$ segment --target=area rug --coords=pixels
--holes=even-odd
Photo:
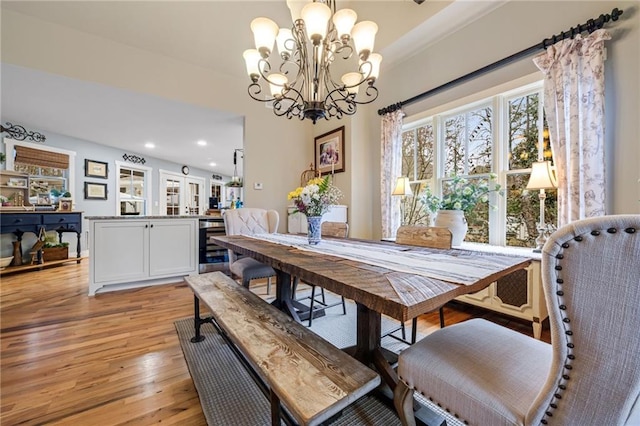
[[[251,426],[270,425],[270,408],[268,400],[236,357],[232,349],[211,324],[204,324],[201,328],[201,333],[206,337],[204,341],[194,344],[189,341],[194,333],[192,317],[174,322],[189,371],[194,382],[208,424],[212,426]],[[373,395],[367,395],[345,409],[340,417],[324,424],[335,426],[346,426],[401,425],[400,421],[389,401],[382,401]],[[339,348],[343,348],[355,345],[356,339],[356,307],[354,303],[346,300],[347,314],[343,314],[340,305],[326,310],[326,315],[313,320],[311,330]],[[383,337],[382,346],[396,353],[398,353],[409,346],[391,337]],[[398,321],[383,317],[382,322],[383,334],[399,327]],[[437,412],[442,418],[446,418],[448,425],[463,425],[437,407],[431,406],[431,410]],[[328,303],[338,300],[335,295],[327,294]],[[422,405],[431,405],[417,396]],[[409,337],[412,330],[408,326],[406,332]],[[418,333],[418,340],[424,336]],[[400,335],[399,331],[394,334]]]
[[[207,423],[211,426],[267,426],[271,424],[269,403],[249,374],[237,359],[229,345],[217,332],[212,324],[204,324],[200,329],[206,340],[198,343],[191,343],[190,339],[194,333],[192,317],[174,322],[190,373],[195,385]],[[400,426],[401,424],[394,410],[373,396],[365,396],[346,408],[342,415],[329,424],[335,426],[378,425]]]

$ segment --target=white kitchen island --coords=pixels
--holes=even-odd
[[[187,275],[194,275],[198,273],[198,222],[201,216],[94,216],[85,218],[89,221],[90,274],[89,281],[89,295],[93,296],[97,293],[175,282]]]

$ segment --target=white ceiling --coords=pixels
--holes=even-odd
[[[243,118],[223,111],[206,108],[10,65],[3,62],[1,72],[2,120],[22,125],[94,142],[226,175],[233,174],[233,149],[242,147]],[[281,25],[290,24],[289,12],[284,1],[102,1],[1,1],[2,10],[10,10],[223,73],[243,76],[245,72],[241,52],[253,44],[249,23],[257,16],[268,16]],[[351,7],[359,14],[358,20],[373,20],[380,25],[375,47],[384,57],[381,73],[383,79],[385,66],[411,54],[501,5],[506,1],[444,1],[428,0],[420,6],[411,0],[373,1],[338,1],[338,7]],[[142,147],[146,141],[156,143],[156,148],[152,152]],[[207,140],[207,146],[201,147],[196,144],[198,140]]]

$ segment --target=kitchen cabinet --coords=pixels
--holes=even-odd
[[[198,221],[197,217],[148,219],[125,217],[118,219],[95,219],[89,216],[90,224],[90,273],[89,296],[108,289],[119,289],[175,282],[185,275],[197,273],[198,263]]]

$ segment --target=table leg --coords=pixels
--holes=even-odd
[[[291,316],[296,322],[302,322],[293,303],[291,286],[292,288],[292,282],[291,275],[282,271],[276,269],[276,299],[271,304],[277,308]]]
[[[357,339],[355,348],[353,350],[353,356],[366,365],[372,366],[381,376],[390,389],[394,390],[398,382],[397,374],[387,360],[383,354],[383,349],[381,346],[381,314],[370,309],[364,305],[357,303]]]

